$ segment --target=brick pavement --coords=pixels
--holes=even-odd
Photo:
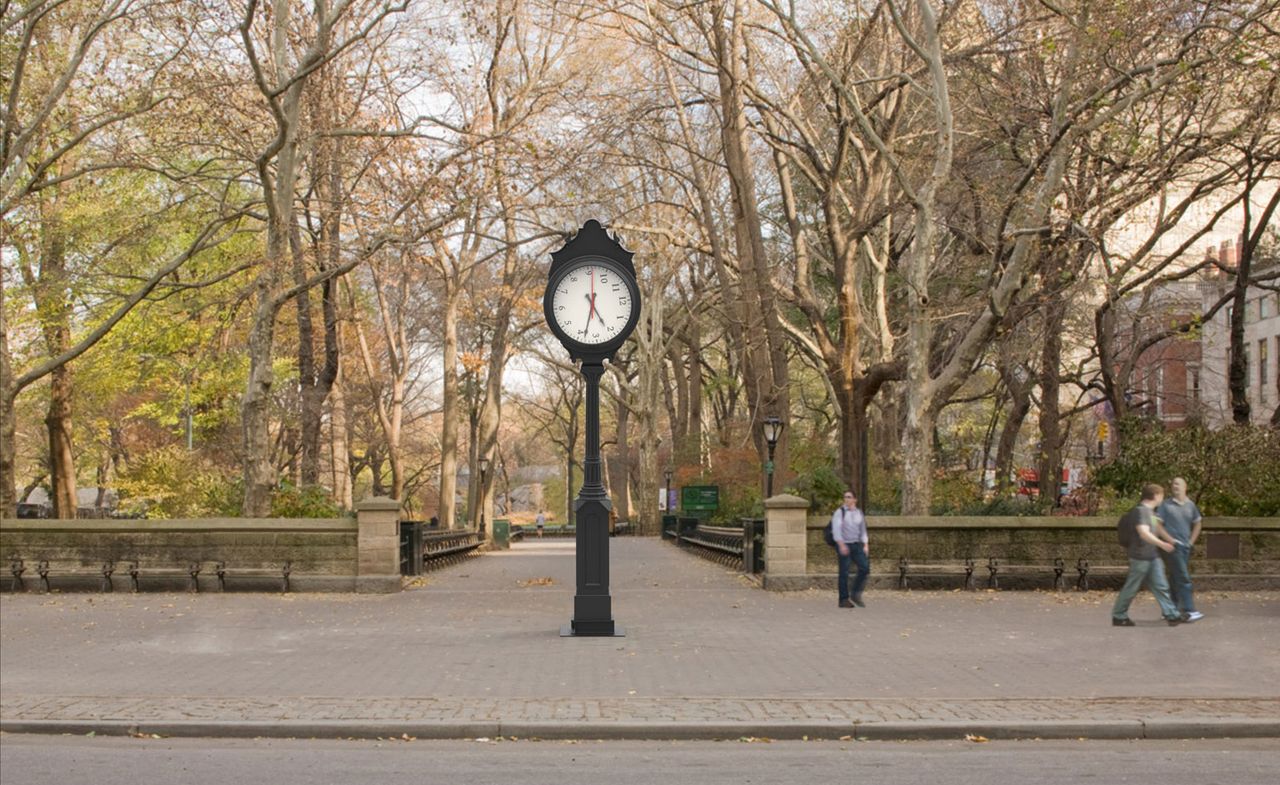
[[[1200,600],[1208,618],[1190,627],[1166,628],[1149,598],[1134,606],[1135,629],[1108,626],[1110,594],[875,592],[867,609],[838,610],[832,592],[768,593],[742,577],[653,540],[614,540],[614,613],[628,637],[615,639],[560,639],[556,632],[572,612],[573,544],[561,540],[526,543],[449,568],[399,595],[19,595],[0,598],[0,719],[12,730],[15,722],[91,722],[193,724],[222,723],[344,726],[442,728],[565,730],[634,724],[736,728],[889,728],[904,723],[985,727],[983,723],[1057,723],[1060,730],[1117,724],[1124,736],[1158,721],[1280,723],[1280,597],[1273,594],[1206,594]]]

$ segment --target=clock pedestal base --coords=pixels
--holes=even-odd
[[[612,619],[609,585],[609,548],[608,523],[612,505],[601,489],[599,495],[589,495],[591,487],[586,485],[575,504],[577,589],[574,601],[574,616],[571,624],[561,630],[562,636],[584,637],[590,636],[615,637],[622,634]]]

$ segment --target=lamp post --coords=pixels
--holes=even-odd
[[[768,458],[765,464],[766,480],[766,488],[765,499],[770,498],[773,494],[774,456],[775,448],[785,426],[781,419],[776,416],[771,416],[764,419],[762,426],[764,436],[768,450]]]
[[[479,457],[477,460],[477,465],[480,475],[480,483],[477,489],[476,497],[479,516],[478,532],[480,537],[484,539],[486,526],[484,506],[486,482],[486,476],[490,461],[485,457]]]
[[[670,514],[673,508],[672,499],[672,489],[671,485],[673,477],[673,471],[669,468],[664,471],[664,478],[665,482],[664,487],[666,512]]]

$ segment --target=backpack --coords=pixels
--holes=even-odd
[[[1132,541],[1134,527],[1126,525],[1125,517],[1121,517],[1117,530],[1118,541],[1121,546],[1128,548]]]
[[[834,515],[833,519],[827,523],[823,530],[823,537],[824,541],[828,546],[833,548],[837,547],[833,529]]]

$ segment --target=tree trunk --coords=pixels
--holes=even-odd
[[[7,283],[4,279],[4,273],[0,269],[0,518],[16,518],[17,495],[16,468],[16,393],[13,388],[12,362],[9,348],[4,296]]]
[[[457,369],[458,331],[458,304],[459,290],[446,276],[445,287],[444,331],[442,353],[443,377],[442,384],[443,390],[441,441],[441,461],[439,490],[439,518],[441,527],[445,530],[464,526],[465,522],[456,519],[459,388]]]
[[[52,371],[50,385],[50,402],[45,422],[48,432],[50,454],[51,498],[53,505],[53,517],[61,519],[73,519],[77,517],[77,496],[75,462],[72,444],[71,399],[72,393],[71,374],[68,366],[64,365]],[[56,356],[62,349],[50,353]]]
[[[631,456],[630,433],[630,411],[623,397],[625,394],[620,388],[615,409],[616,423],[616,441],[618,472],[621,482],[612,487],[611,495],[615,510],[620,520],[630,521],[632,514],[630,488],[633,471]]]
[[[1010,486],[1014,451],[1021,428],[1031,408],[1030,385],[1019,382],[1008,375],[1006,379],[1006,386],[1010,393],[1010,402],[998,442],[995,463],[996,495],[1003,497],[1008,493]]]
[[[40,246],[41,257],[38,279],[28,282],[32,290],[48,355],[55,358],[69,347],[71,306],[66,277],[66,239],[62,225],[61,208],[55,189],[55,193],[40,202],[41,231]],[[54,517],[72,519],[77,515],[75,464],[71,433],[72,391],[71,370],[66,363],[53,370],[50,376],[49,405],[45,420],[48,438],[51,497]]]
[[[271,459],[271,431],[270,402],[273,383],[272,354],[276,310],[267,272],[258,283],[258,301],[248,342],[250,365],[246,391],[241,405],[242,435],[244,450],[244,497],[242,513],[244,517],[254,518],[269,517],[271,512],[271,501],[277,481],[276,469]]]
[[[686,445],[679,445],[681,451],[677,453],[677,462],[699,465],[703,463],[704,441],[702,371],[701,348],[701,332],[698,318],[688,319],[687,336],[687,356],[688,370],[687,374],[689,413]]]
[[[349,420],[345,395],[345,384],[340,367],[330,391],[329,401],[330,413],[330,454],[332,485],[335,501],[342,510],[353,510],[354,506],[349,441]]]
[[[1248,425],[1251,417],[1251,405],[1248,397],[1249,379],[1248,349],[1245,338],[1245,321],[1251,262],[1251,254],[1241,253],[1239,260],[1234,285],[1233,297],[1229,323],[1229,345],[1228,384],[1233,420],[1236,424]]]
[[[744,348],[743,369],[751,417],[751,439],[763,461],[767,451],[759,425],[766,416],[776,416],[789,424],[789,407],[785,347],[780,344],[781,332],[773,299],[749,149],[748,130],[740,72],[742,68],[742,9],[735,4],[731,18],[723,20],[724,6],[718,10],[714,27],[721,105],[721,133],[724,161],[728,173],[734,216],[734,232],[742,279],[744,314]],[[776,450],[776,461],[784,480],[788,461],[789,429],[784,431]]]
[[[1062,278],[1063,266],[1060,252],[1050,252],[1043,278],[1046,300],[1043,310],[1044,332],[1040,372],[1041,404],[1039,421],[1041,446],[1039,468],[1039,497],[1054,507],[1058,506],[1063,458],[1063,442],[1059,399],[1063,325],[1065,316],[1065,296]]]

